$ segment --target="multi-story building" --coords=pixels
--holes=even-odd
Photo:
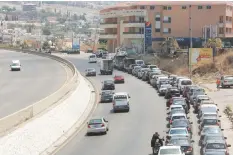
[[[154,2],[152,1],[148,2],[144,1],[145,2],[139,2],[123,3],[104,9],[100,11],[100,16],[103,23],[101,23],[100,28],[104,28],[105,32],[100,34],[100,39],[108,39],[108,50],[111,51],[116,47],[121,46],[129,46],[133,47],[137,46],[137,50],[142,47],[144,36],[145,22],[150,22],[152,26],[152,47],[156,48],[163,39],[169,37],[173,37],[186,39],[200,37],[201,39],[204,35],[203,29],[208,30],[204,32],[210,34],[206,36],[225,37],[233,37],[232,27],[233,3],[221,1],[217,2],[205,1],[179,1],[181,2],[173,1],[158,1]]]

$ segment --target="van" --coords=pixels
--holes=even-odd
[[[11,71],[20,71],[21,69],[21,65],[19,60],[12,60],[12,62],[10,66],[11,67]]]
[[[139,66],[144,66],[145,64],[143,60],[135,60],[135,64]]]
[[[94,55],[90,55],[89,58],[89,63],[97,63],[97,59],[96,55],[92,54]]]
[[[178,82],[178,89],[181,91],[179,92],[183,92],[185,86],[192,85],[193,83],[191,79],[190,79],[184,78],[186,79],[179,79]]]

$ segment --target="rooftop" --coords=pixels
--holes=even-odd
[[[167,1],[146,1],[130,2],[122,2],[117,4],[113,6],[107,7],[101,10],[101,12],[104,12],[110,10],[108,9],[125,8],[132,6],[143,6],[160,5],[169,5],[167,4],[172,5],[229,5],[233,6],[233,2],[221,1],[173,1],[169,0]]]

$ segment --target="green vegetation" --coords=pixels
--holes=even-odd
[[[16,8],[14,7],[10,8],[9,6],[3,6],[0,8],[0,12],[4,12],[3,13],[7,12],[11,12],[16,11]]]

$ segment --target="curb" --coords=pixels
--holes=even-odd
[[[98,89],[93,85],[91,81],[83,76],[79,73],[85,81],[87,81],[90,88],[92,97],[91,97],[87,106],[84,112],[80,118],[79,120],[77,120],[75,124],[66,132],[50,147],[42,152],[40,155],[54,155],[58,152],[70,142],[85,126],[86,125],[86,121],[90,118],[93,112],[96,108],[98,104]],[[91,106],[90,110],[88,112],[88,107]],[[82,123],[80,123],[80,120],[81,120]]]

